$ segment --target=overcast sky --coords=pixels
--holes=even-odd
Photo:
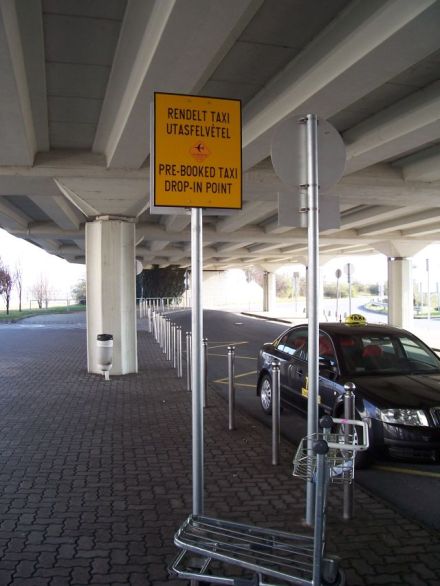
[[[52,255],[20,238],[12,236],[4,230],[0,228],[0,257],[4,264],[8,266],[12,274],[17,264],[21,265],[23,277],[24,300],[28,299],[28,292],[40,275],[46,276],[51,290],[56,298],[63,299],[70,295],[71,288],[77,283],[79,279],[85,276],[85,265],[73,264],[56,256]],[[4,305],[0,303],[0,308]]]

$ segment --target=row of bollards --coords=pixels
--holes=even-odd
[[[137,298],[137,303],[139,311],[139,318],[143,318],[148,317],[148,313],[154,311],[161,313],[166,311],[168,312],[181,309],[186,306],[182,303],[182,298]]]
[[[177,373],[178,378],[182,378],[182,330],[181,326],[176,324],[169,318],[149,307],[146,313],[148,331],[153,334],[162,351],[166,356],[167,360],[171,362]]]
[[[153,334],[162,351],[166,356],[167,360],[172,363],[172,367],[176,369],[178,378],[183,378],[183,357],[182,334],[182,327],[173,322],[169,317],[164,315],[160,312],[148,306],[146,314],[148,331]],[[186,332],[185,336],[186,348],[185,346],[186,360],[186,390],[191,391],[191,365],[192,347],[191,332]],[[208,348],[208,338],[203,338],[204,364],[204,407],[207,403],[207,378],[208,370],[207,366]]]

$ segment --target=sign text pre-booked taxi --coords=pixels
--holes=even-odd
[[[238,209],[242,208],[241,133],[241,101],[234,100],[162,93],[154,93],[154,206],[174,207],[196,207]]]

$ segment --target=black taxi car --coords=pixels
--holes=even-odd
[[[367,422],[369,433],[370,450],[359,454],[357,466],[361,467],[367,464],[373,452],[381,452],[397,458],[416,458],[435,462],[440,460],[440,358],[421,340],[406,330],[381,324],[368,324],[364,321],[349,323],[321,323],[319,331],[319,395],[320,411],[338,417],[343,415],[344,383],[354,383],[356,417]],[[271,343],[267,343],[259,350],[257,391],[263,411],[271,413],[272,389],[272,362],[276,359],[280,366],[280,387],[281,401],[303,412],[307,412],[308,325],[298,325],[285,331]]]

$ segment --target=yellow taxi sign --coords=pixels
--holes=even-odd
[[[237,100],[155,92],[154,97],[154,112],[153,175],[154,207],[165,207],[242,209],[242,174],[241,101]]]
[[[347,316],[345,320],[345,323],[349,325],[364,325],[368,324],[366,319],[363,315],[359,314],[352,314],[348,316]]]

